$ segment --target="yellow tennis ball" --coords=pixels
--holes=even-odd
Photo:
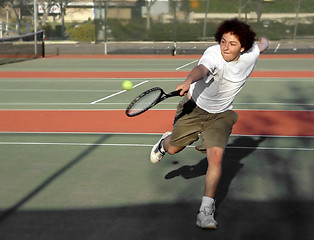
[[[133,85],[131,81],[127,80],[125,80],[124,82],[123,80],[122,87],[124,90],[131,90],[133,87]]]

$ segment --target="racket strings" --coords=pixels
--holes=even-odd
[[[128,110],[128,114],[133,115],[134,115],[140,112],[144,111],[150,107],[160,98],[161,92],[159,91],[152,91],[139,97]]]

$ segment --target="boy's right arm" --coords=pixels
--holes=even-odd
[[[201,79],[202,79],[209,74],[209,70],[203,65],[201,64],[197,66],[189,73],[189,74],[185,81],[184,81],[176,86],[176,90],[182,89],[181,90],[180,95],[184,95],[189,89],[191,84]]]

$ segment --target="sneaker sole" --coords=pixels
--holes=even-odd
[[[209,224],[205,226],[202,226],[200,222],[198,221],[197,220],[196,225],[199,227],[205,229],[213,229],[213,230],[217,229],[217,225],[213,224]]]

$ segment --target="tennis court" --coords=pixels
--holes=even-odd
[[[166,100],[141,116],[130,118],[125,116],[124,109],[135,97],[145,90],[157,86],[171,92],[197,63],[198,55],[160,56],[143,55],[88,56],[60,55],[0,66],[0,197],[0,240],[13,239],[195,239],[305,239],[311,239],[314,233],[314,196],[313,129],[314,111],[314,55],[265,55],[260,58],[255,71],[234,103],[234,107],[240,117],[235,127],[224,156],[223,175],[217,195],[217,211],[216,216],[219,226],[216,231],[201,230],[194,224],[203,192],[204,180],[207,165],[205,155],[198,152],[191,146],[175,156],[166,155],[160,164],[152,165],[149,160],[150,150],[164,131],[171,130],[172,120],[179,97]],[[123,91],[120,84],[126,79],[131,80],[135,86],[131,91]]]

